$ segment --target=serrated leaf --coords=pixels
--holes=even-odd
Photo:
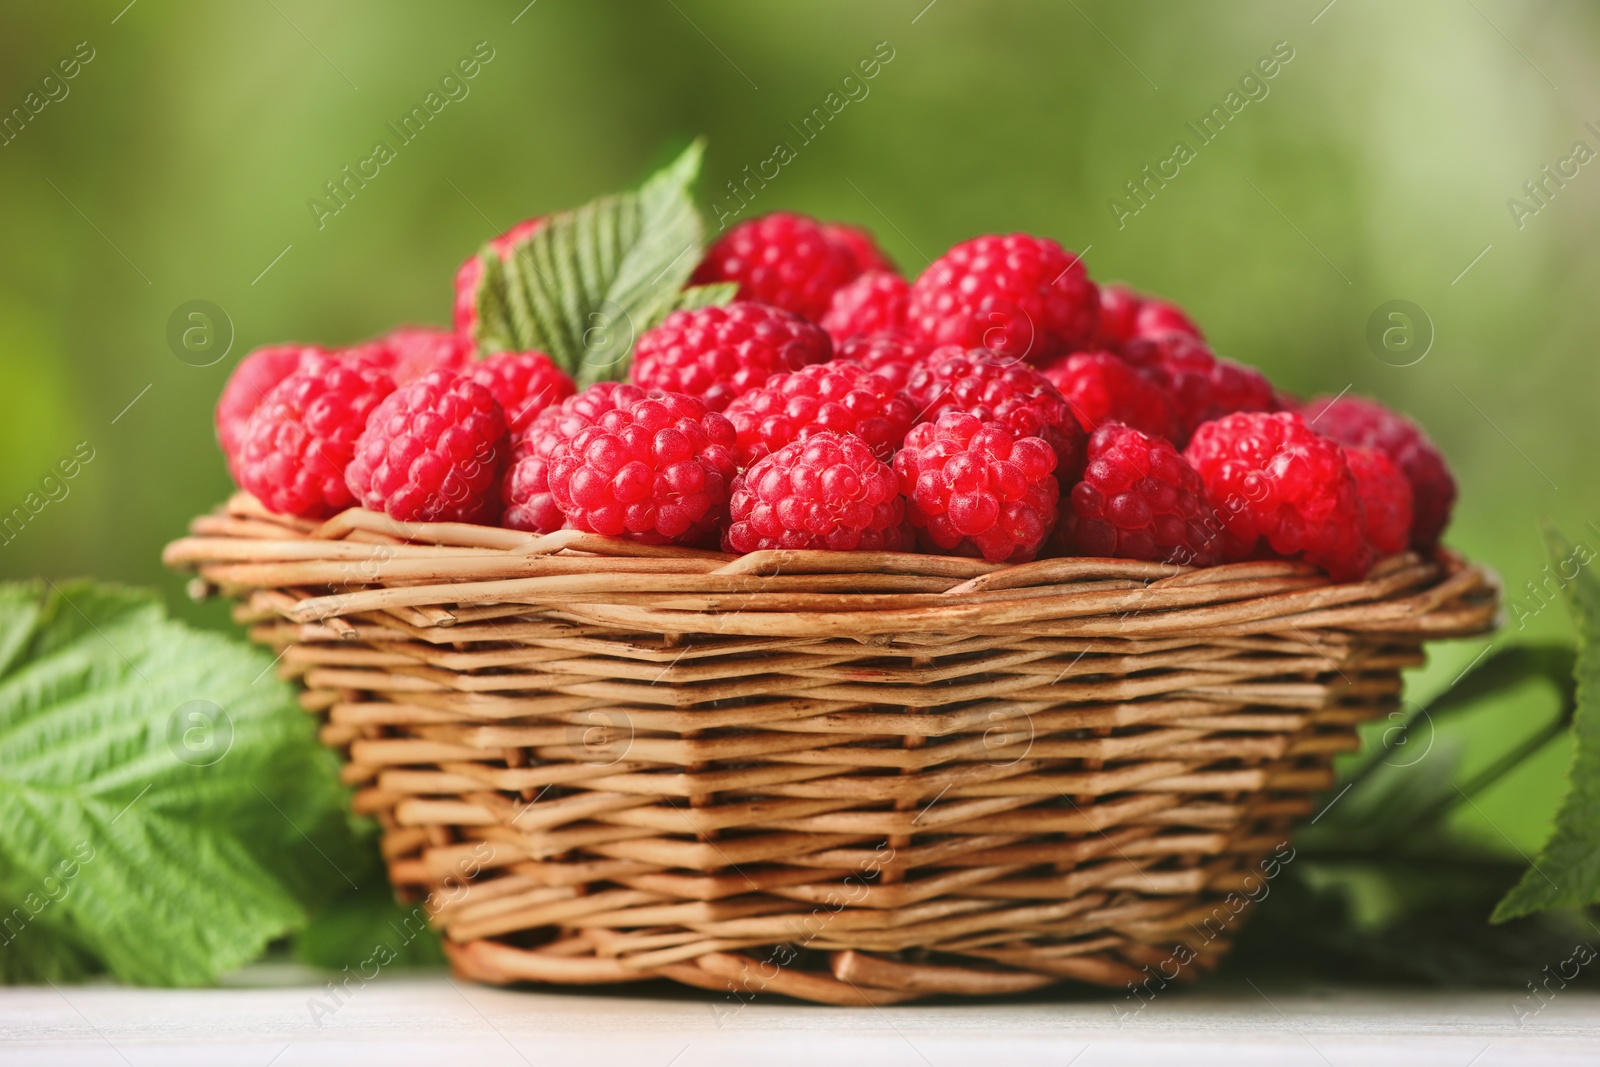
[[[1584,567],[1594,559],[1594,552],[1584,547],[1582,554],[1555,529],[1546,528],[1546,540],[1553,567],[1562,581],[1576,629],[1576,703],[1571,726],[1574,744],[1567,791],[1556,814],[1554,830],[1539,855],[1514,888],[1498,903],[1491,920],[1498,922],[1552,909],[1580,907],[1600,902],[1600,582]]]
[[[333,758],[316,743],[312,724],[260,652],[168,619],[153,596],[135,591],[77,583],[59,586],[0,585],[0,826],[0,915],[11,919],[0,938],[0,971],[11,980],[79,974],[101,968],[130,983],[201,985],[255,958],[269,941],[307,922],[310,909],[345,883],[335,860],[356,848]]]
[[[704,145],[696,141],[671,165],[649,178],[637,191],[604,197],[576,209],[552,214],[536,232],[516,243],[503,259],[488,246],[479,254],[484,266],[478,289],[476,339],[482,352],[531,349],[545,352],[582,386],[625,376],[635,340],[679,304],[683,287],[701,258],[703,227],[689,192],[699,168]],[[705,293],[694,298],[713,301],[721,293]]]
[[[706,307],[727,305],[736,298],[739,287],[737,282],[721,282],[687,287],[681,291],[673,305],[672,310],[691,310]]]

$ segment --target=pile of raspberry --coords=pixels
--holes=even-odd
[[[235,482],[272,511],[316,521],[358,505],[403,521],[489,524],[540,534],[567,528],[643,542],[748,552],[779,548],[956,554],[1015,564],[1052,556],[1125,558],[1199,567],[1252,559],[1302,558],[1342,581],[1360,579],[1383,556],[1434,549],[1449,520],[1456,486],[1441,454],[1417,425],[1372,400],[1341,395],[1302,402],[1277,390],[1259,371],[1216,355],[1189,314],[1163,300],[1092,281],[1079,257],[1050,239],[1021,234],[981,236],[958,244],[908,280],[863,229],[778,212],[734,227],[707,250],[692,282],[735,284],[732,303],[675,312],[638,337],[625,380],[582,389],[542,352],[478,353],[473,338],[482,270],[474,257],[456,273],[456,330],[405,327],[345,350],[286,344],[255,350],[238,365],[216,409],[217,434]],[[489,243],[503,256],[543,224],[531,219]]]

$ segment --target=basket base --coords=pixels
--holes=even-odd
[[[934,995],[1003,996],[1029,992],[1064,982],[1127,989],[1130,997],[1174,984],[1187,984],[1215,967],[1227,950],[1227,942],[1209,941],[1201,950],[1167,949],[1130,941],[1116,948],[1062,955],[1040,947],[1010,953],[1016,967],[984,968],[941,962],[908,962],[853,949],[811,954],[825,958],[826,969],[781,963],[782,947],[758,957],[736,951],[708,952],[692,960],[645,969],[597,954],[581,934],[538,949],[517,948],[488,938],[464,943],[446,940],[443,946],[456,976],[485,984],[611,985],[662,978],[717,993],[740,1004],[767,993],[836,1006],[869,1006],[902,1003]],[[1142,966],[1133,966],[1129,958],[1142,960]]]

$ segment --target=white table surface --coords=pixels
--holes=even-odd
[[[899,1067],[1166,1065],[1310,1065],[1314,1067],[1493,1067],[1497,1065],[1600,1064],[1600,995],[1565,990],[1519,1026],[1511,993],[1456,993],[1336,989],[1286,991],[1275,988],[1164,992],[1134,1016],[1119,1020],[1110,1001],[1067,997],[1002,1002],[843,1009],[764,1001],[746,1005],[692,992],[649,996],[493,989],[453,981],[437,974],[384,977],[354,991],[337,1009],[313,1019],[312,998],[326,995],[298,968],[256,967],[219,990],[134,990],[105,985],[0,989],[0,1064],[101,1065],[108,1067],[301,1067],[311,1064],[475,1067],[619,1064],[642,1067],[698,1067],[702,1065],[841,1067],[847,1064]]]

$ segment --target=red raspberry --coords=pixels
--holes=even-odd
[[[918,422],[931,422],[947,411],[966,412],[985,422],[999,422],[1019,437],[1041,436],[1056,454],[1058,477],[1069,487],[1082,470],[1085,435],[1060,392],[1035,368],[980,348],[965,352],[948,345],[933,352],[911,371],[905,390],[921,412]]]
[[[242,359],[231,374],[219,398],[215,411],[215,424],[218,441],[226,459],[230,473],[238,480],[238,454],[250,417],[266,396],[277,384],[300,367],[308,355],[327,356],[327,351],[316,347],[295,345],[280,345],[257,348]]]
[[[629,383],[601,382],[544,410],[512,442],[512,456],[502,483],[502,497],[506,507],[501,523],[510,528],[545,534],[563,528],[566,519],[549,491],[549,459],[557,446],[591,425],[605,412],[630,405],[647,397],[645,391]]]
[[[1121,346],[1136,336],[1136,326],[1141,299],[1135,291],[1119,283],[1099,286],[1099,301],[1100,309],[1098,342],[1110,350],[1120,350]]]
[[[631,380],[644,388],[693,395],[715,411],[722,411],[734,397],[762,385],[773,373],[790,372],[810,364],[824,362],[832,356],[831,342],[821,329],[797,316],[769,305],[738,301],[724,306],[678,311],[638,338],[630,374]]]
[[[1053,241],[1024,234],[982,236],[957,245],[931,264],[911,286],[907,318],[911,331],[931,343],[990,348],[1009,357],[1043,363],[1063,353],[1091,345],[1098,330],[1099,300],[1096,286],[1089,279],[1079,258]]]
[[[313,354],[270,391],[250,417],[240,446],[237,476],[240,487],[255,496],[268,511],[320,520],[352,506],[356,502],[345,482],[346,468],[371,412],[396,388],[388,374],[362,361]]]
[[[1356,482],[1365,518],[1367,537],[1380,556],[1388,556],[1402,551],[1409,545],[1413,513],[1413,491],[1403,472],[1379,449],[1345,445],[1345,457]]]
[[[474,346],[470,340],[454,333],[423,326],[401,326],[378,338],[342,351],[349,357],[366,360],[389,374],[399,386],[407,385],[433,370],[464,372],[473,364],[475,355]]]
[[[391,393],[371,414],[345,473],[347,486],[365,508],[383,512],[400,521],[490,523],[499,517],[498,483],[510,450],[504,414],[489,390],[464,376],[438,369]]]
[[[454,325],[456,332],[464,337],[471,337],[476,326],[476,304],[478,284],[482,275],[482,262],[478,253],[462,262],[455,276]],[[510,255],[515,243],[530,236],[542,226],[545,220],[540,217],[522,221],[489,242],[491,249],[503,258]]]
[[[1360,496],[1341,447],[1307,428],[1299,414],[1240,412],[1199,426],[1183,455],[1197,471],[1231,541],[1229,556],[1238,557],[1252,551],[1261,536],[1282,556],[1302,554],[1307,561],[1323,567],[1339,582],[1363,577],[1373,561],[1373,548],[1367,540]]]
[[[670,393],[646,398],[602,414],[596,422],[556,446],[551,455],[548,480],[551,493],[569,523],[576,529],[648,543],[698,544],[715,534],[727,514],[729,487],[736,471],[732,451],[736,435],[730,422],[694,397]]]
[[[834,292],[828,309],[818,323],[829,333],[836,346],[853,336],[881,331],[902,329],[905,325],[910,285],[900,275],[887,271],[868,271]]]
[[[1271,383],[1256,369],[1215,356],[1203,342],[1184,334],[1168,332],[1154,337],[1137,337],[1123,346],[1123,358],[1165,391],[1177,410],[1179,425],[1174,444],[1183,445],[1198,425],[1238,411],[1276,411],[1276,397]]]
[[[893,461],[902,494],[908,499],[907,515],[924,544],[941,551],[981,557],[992,562],[1025,562],[1032,559],[1056,523],[1059,492],[1054,451],[1042,437],[1017,435],[1000,422],[986,422],[965,412],[946,412],[938,420],[913,427]]]
[[[1091,433],[1108,421],[1120,422],[1146,433],[1171,440],[1179,431],[1175,409],[1165,391],[1142,376],[1117,356],[1103,352],[1075,354],[1041,371],[1063,394],[1082,428]]]
[[[823,223],[821,229],[825,237],[832,243],[848,251],[857,272],[882,271],[897,273],[895,265],[877,245],[870,232],[862,228],[840,223]]]
[[[743,467],[785,446],[825,431],[853,434],[864,442],[881,460],[890,458],[915,420],[916,411],[909,398],[884,380],[855,363],[833,360],[827,363],[808,366],[789,374],[775,374],[760,388],[744,394],[730,403],[725,413],[739,434],[735,457]]]
[[[766,549],[804,549],[902,551],[912,542],[895,473],[863,442],[850,434],[822,431],[804,440],[796,440],[761,459],[733,481],[730,509],[731,522],[723,537],[724,550],[742,553]]]
[[[1180,333],[1203,341],[1202,332],[1185,313],[1174,304],[1139,294],[1122,285],[1108,285],[1100,287],[1100,342],[1116,352],[1132,340],[1158,336],[1165,333]]]
[[[738,299],[773,305],[815,322],[827,310],[832,293],[860,273],[853,250],[830,239],[816,220],[800,214],[777,212],[737,225],[712,245],[692,277],[695,284],[731,281],[739,283]]]
[[[1387,454],[1405,475],[1412,487],[1414,518],[1411,533],[1411,546],[1424,551],[1434,548],[1448,524],[1457,492],[1455,482],[1442,454],[1417,424],[1370,399],[1346,396],[1341,398],[1314,397],[1301,412],[1314,430],[1343,444],[1377,448]]]
[[[488,389],[503,409],[509,430],[513,436],[519,435],[545,409],[573,395],[575,387],[570,377],[559,368],[543,353],[531,351],[518,353],[500,353],[472,366],[467,373],[471,380]]]
[[[1176,451],[1168,441],[1118,423],[1106,423],[1090,436],[1084,477],[1070,493],[1070,506],[1063,508],[1060,537],[1070,554],[1169,562],[1189,566],[1210,566],[1219,562],[1220,537],[1198,473]]]
[[[1144,297],[1140,306],[1135,325],[1135,337],[1152,337],[1167,333],[1180,333],[1200,340],[1204,339],[1202,331],[1182,309],[1172,303],[1149,297]]]
[[[857,362],[898,390],[903,390],[914,365],[926,357],[932,349],[902,330],[888,330],[850,337],[835,348],[835,359]]]

